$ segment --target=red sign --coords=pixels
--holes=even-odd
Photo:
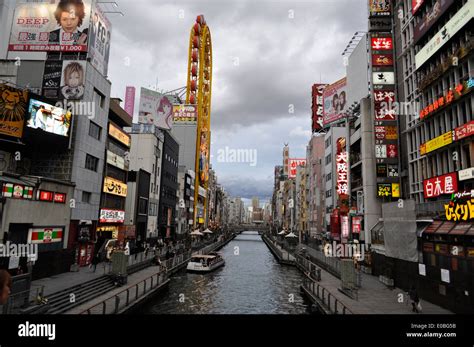
[[[380,140],[384,140],[386,137],[386,131],[385,126],[375,126],[375,135],[376,139]]]
[[[57,203],[65,203],[66,201],[66,194],[62,193],[54,193],[54,202]]]
[[[385,54],[387,55],[381,54],[373,54],[372,57],[372,66],[393,66],[393,55],[391,54]]]
[[[53,192],[40,190],[39,192],[39,196],[38,200],[43,201],[52,202],[53,200],[54,194]]]
[[[457,98],[467,93],[471,89],[468,83],[466,81],[465,83],[461,83],[457,85],[454,89],[450,89],[445,96],[442,96],[426,107],[420,112],[420,118],[423,119],[440,109],[450,104]]]
[[[393,50],[393,42],[392,37],[372,37],[371,40],[371,46],[372,50],[376,51],[383,50]]]
[[[306,159],[289,159],[289,171],[288,169],[289,174],[289,178],[292,179],[296,178],[297,172],[297,167],[300,166],[306,166]]]
[[[362,217],[352,217],[352,233],[355,234],[360,234],[361,230],[361,227]]]
[[[375,91],[374,94],[374,98],[375,102],[382,103],[382,102],[391,103],[395,102],[395,92],[392,90],[381,90],[379,91]]]
[[[391,145],[387,145],[387,158],[397,158],[398,156],[398,150],[397,145],[389,144]]]
[[[469,137],[474,134],[474,121],[470,121],[470,122],[465,124],[460,127],[456,128],[453,132],[453,140],[456,141]]]
[[[432,178],[423,181],[424,189],[424,195],[425,199],[437,197],[441,195],[448,194],[452,194],[458,191],[457,173],[451,173],[445,175]]]
[[[425,0],[412,0],[412,14],[415,15],[415,14],[419,9],[421,7]]]
[[[381,103],[377,102],[374,104],[375,110],[375,120],[378,121],[393,121],[397,119],[396,116],[395,103],[388,102],[383,102]]]

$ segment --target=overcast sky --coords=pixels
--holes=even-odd
[[[225,0],[160,1],[152,0],[117,0],[124,17],[113,14],[108,15],[113,24],[109,77],[112,82],[112,96],[124,97],[126,85],[137,86],[137,103],[140,87],[155,87],[158,81],[158,89],[168,91],[185,86],[190,29],[199,13],[204,15],[211,32],[213,48],[213,86],[211,119],[212,129],[211,162],[220,182],[232,196],[240,196],[247,199],[257,195],[262,200],[270,199],[272,193],[274,165],[281,165],[283,143],[290,143],[290,157],[305,157],[305,149],[311,135],[311,85],[318,82],[331,83],[346,75],[341,54],[356,31],[365,31],[367,27],[367,0],[311,0],[307,1]],[[227,146],[227,154],[234,150],[249,150],[248,163],[232,163],[222,156]],[[106,10],[113,10],[113,5],[104,5]]]

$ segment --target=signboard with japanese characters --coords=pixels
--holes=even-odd
[[[100,211],[100,223],[123,223],[125,219],[125,211],[120,210],[102,209]]]
[[[458,84],[454,87],[449,89],[446,94],[441,96],[430,104],[424,108],[420,112],[420,119],[422,120],[436,112],[441,110],[445,107],[449,105],[454,101],[458,99],[469,92],[473,87],[469,81],[467,81]]]
[[[393,55],[391,54],[373,54],[372,57],[372,66],[393,66]]]
[[[393,50],[393,43],[391,35],[389,36],[385,35],[385,36],[372,37],[371,40],[371,47],[372,51],[388,51],[392,52]]]
[[[369,25],[370,49],[369,55],[370,59],[370,68],[373,118],[374,126],[374,140],[375,148],[377,187],[377,197],[382,198],[394,198],[400,196],[398,169],[398,114],[395,90],[394,55],[394,44],[391,31],[391,25],[385,31],[373,29],[370,24],[373,19],[369,18]]]
[[[455,173],[452,173],[441,176],[437,176],[423,181],[424,191],[424,195],[425,199],[434,198],[443,195],[452,194],[457,193],[458,189],[457,174]]]
[[[348,157],[347,152],[343,152],[338,154],[336,158],[336,162],[337,168],[336,167],[337,177],[337,183],[336,190],[338,195],[347,195],[348,193]]]
[[[312,88],[312,129],[313,133],[319,131],[323,128],[324,104],[323,94],[327,84],[315,84]]]
[[[288,169],[289,174],[288,176],[290,180],[296,178],[297,171],[297,167],[300,166],[305,166],[306,164],[306,159],[289,159],[289,171]]]
[[[444,205],[445,209],[445,215],[447,220],[456,222],[465,221],[470,221],[474,220],[474,198],[466,201],[461,201],[455,202],[451,201],[447,204]]]
[[[382,16],[382,17],[391,15],[391,1],[389,0],[369,0],[369,8],[370,16],[373,17],[377,17]]]
[[[429,141],[421,145],[420,146],[420,155],[426,155],[426,154],[431,152],[448,145],[452,143],[453,142],[453,138],[452,131],[450,131]]]
[[[453,139],[454,141],[458,141],[460,140],[471,136],[474,135],[474,121],[470,121],[470,122],[463,125],[457,128],[453,131]]]
[[[431,39],[425,46],[421,48],[415,56],[415,61],[417,70],[423,65],[444,45],[461,29],[474,17],[474,1],[468,0],[460,10],[455,13],[452,17]]]

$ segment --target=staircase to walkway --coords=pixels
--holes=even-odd
[[[47,314],[60,314],[70,310],[71,309],[106,293],[115,287],[113,279],[107,275],[95,279],[49,295],[47,297],[49,310],[48,308]]]

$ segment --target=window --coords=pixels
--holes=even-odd
[[[86,203],[89,204],[91,199],[91,193],[89,192],[83,191],[82,194],[82,203]]]
[[[143,198],[140,197],[139,202],[138,209],[138,213],[141,215],[147,215],[148,209],[148,203],[147,199]]]
[[[100,141],[101,137],[101,130],[102,130],[100,126],[91,121],[90,122],[89,131],[89,135],[94,138]]]
[[[97,170],[99,159],[91,155],[87,154],[86,153],[86,157],[85,168],[92,171],[97,172]]]
[[[99,106],[102,110],[105,106],[105,97],[101,92],[96,89],[94,89],[94,100],[95,104]]]

